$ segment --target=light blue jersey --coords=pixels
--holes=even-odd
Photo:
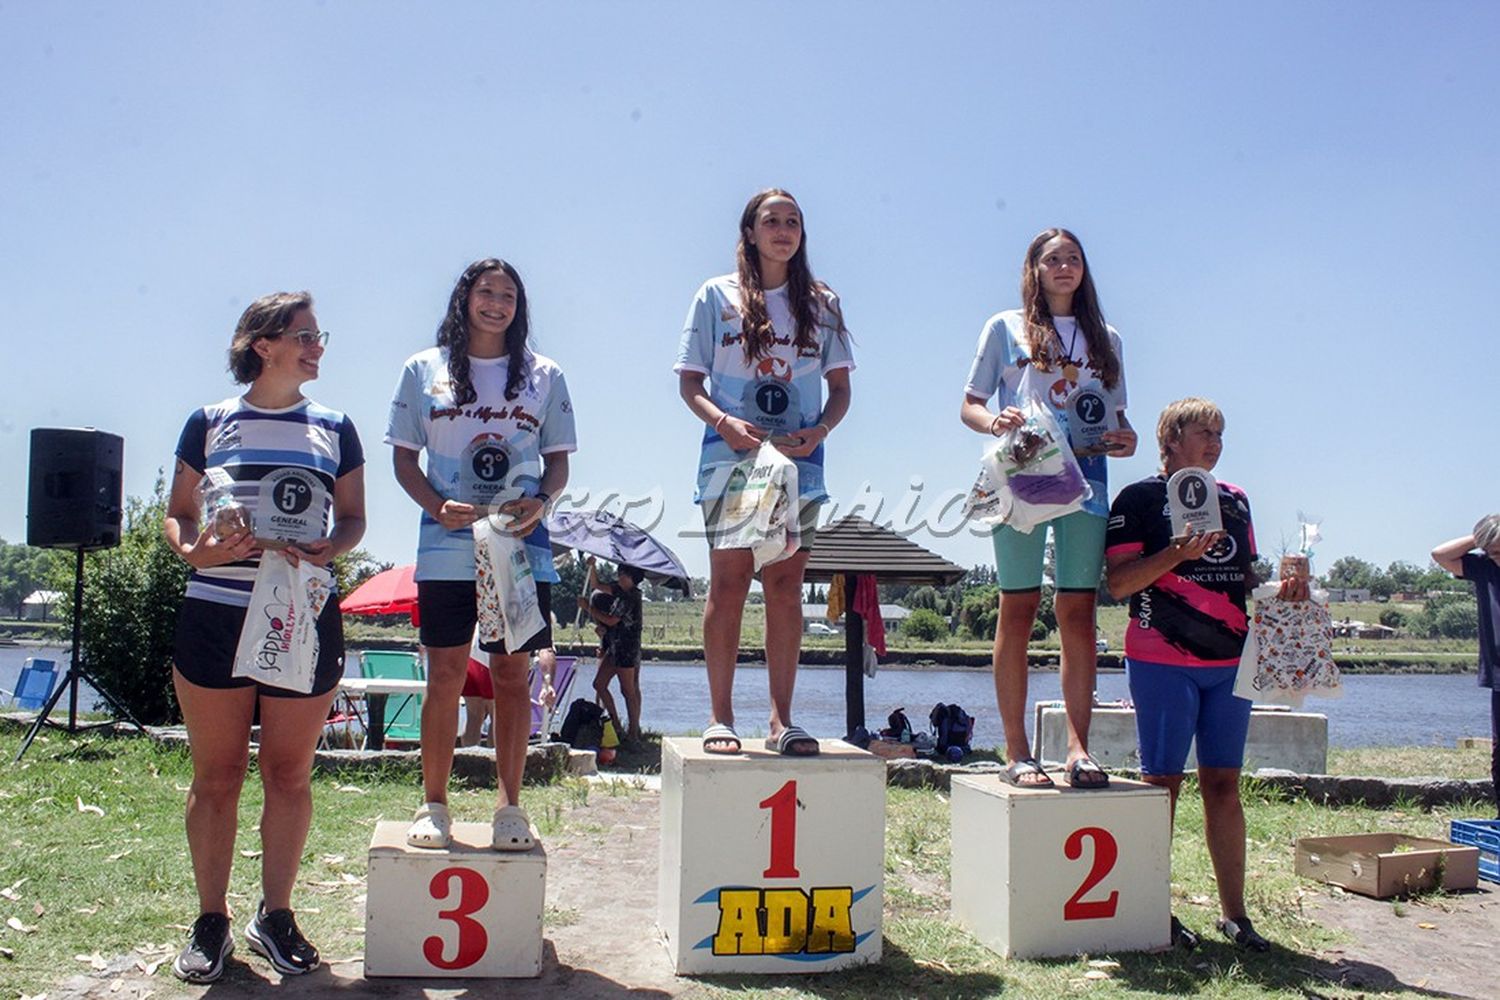
[[[1122,346],[1118,333],[1111,327],[1107,328],[1111,345],[1122,364],[1119,379],[1112,391],[1104,388],[1082,335],[1072,318],[1056,318],[1058,353],[1074,362],[1070,367],[1044,371],[1029,364],[1030,354],[1022,311],[1010,310],[993,315],[983,327],[966,385],[966,394],[987,400],[996,396],[996,410],[1018,405],[1027,392],[1049,403],[1065,433],[1069,429],[1068,396],[1081,385],[1091,386],[1112,400],[1117,411],[1125,411],[1127,401]],[[1106,463],[1104,455],[1079,456],[1080,469],[1094,492],[1083,508],[1087,512],[1104,518],[1109,510]]]
[[[823,409],[823,381],[830,371],[855,368],[848,332],[838,333],[837,298],[819,310],[815,347],[801,351],[795,346],[795,328],[786,287],[765,291],[767,311],[776,337],[768,355],[748,363],[741,337],[740,293],[736,274],[709,279],[698,291],[688,313],[673,372],[693,372],[707,375],[710,399],[727,414],[750,422],[774,434],[786,434],[817,425]],[[729,471],[746,456],[735,452],[712,427],[707,427],[701,447],[695,503],[716,499],[724,493]],[[807,503],[827,500],[823,474],[824,450],[821,444],[809,457],[794,459],[798,472],[800,498]]]
[[[440,496],[483,507],[539,492],[543,469],[542,455],[576,451],[575,421],[563,373],[554,361],[539,355],[528,354],[528,373],[514,402],[504,398],[509,359],[470,358],[470,375],[478,400],[462,407],[456,405],[444,350],[434,346],[407,360],[393,397],[385,443],[426,453],[426,478]],[[468,527],[450,532],[424,511],[421,517],[415,580],[471,580],[475,578],[473,536]],[[541,582],[558,582],[545,525],[540,522],[525,540],[534,577]]]

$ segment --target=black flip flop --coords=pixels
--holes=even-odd
[[[1033,758],[1021,758],[1012,761],[1008,764],[1004,772],[1005,781],[1018,788],[1040,789],[1055,788],[1055,783],[1038,762]],[[1042,780],[1038,781],[1022,781],[1022,776],[1040,775]]]
[[[1070,786],[1075,789],[1084,790],[1095,790],[1104,789],[1109,786],[1109,776],[1098,763],[1088,756],[1084,756],[1073,761],[1067,768],[1067,779]],[[1080,781],[1081,775],[1097,775],[1098,777],[1090,781]]]

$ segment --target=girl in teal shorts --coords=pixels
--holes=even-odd
[[[1126,395],[1120,337],[1105,323],[1080,240],[1066,229],[1052,228],[1037,235],[1028,247],[1022,271],[1022,308],[996,314],[984,325],[967,383],[961,417],[967,427],[994,436],[1025,423],[1019,405],[1030,396],[1048,404],[1065,430],[1069,425],[1069,400],[1083,391],[1102,399],[1118,427],[1105,433],[1098,449],[1078,452],[1079,464],[1093,492],[1083,509],[1049,522],[1054,542],[1055,608],[1062,648],[1061,679],[1068,726],[1067,777],[1074,788],[1106,787],[1109,778],[1088,755],[1087,742],[1095,680],[1095,599],[1101,576],[1108,505],[1105,455],[1124,458],[1134,454],[1137,438],[1125,417]],[[1031,756],[1026,730],[1027,688],[1027,648],[1041,596],[1047,525],[1026,534],[1001,524],[993,532],[1000,596],[993,664],[999,708],[1005,733],[1008,778],[1013,784],[1046,787],[1054,782]],[[998,413],[987,407],[993,396]]]

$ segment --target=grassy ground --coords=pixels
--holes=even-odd
[[[1197,955],[1123,955],[1101,969],[1088,964],[1091,956],[1046,962],[1002,961],[948,922],[948,804],[937,792],[892,789],[888,792],[886,958],[879,967],[819,977],[815,985],[766,987],[755,980],[708,980],[698,991],[707,996],[1058,996],[1086,988],[1122,997],[1175,993],[1228,998],[1350,996],[1329,985],[1317,950],[1337,946],[1333,934],[1306,915],[1304,901],[1322,891],[1292,874],[1293,843],[1300,836],[1380,829],[1442,837],[1450,813],[1326,808],[1282,798],[1247,783],[1251,909],[1262,931],[1297,955],[1244,956],[1210,940]],[[146,968],[171,957],[193,915],[192,879],[183,840],[181,810],[191,768],[185,752],[137,738],[73,737],[48,733],[20,764],[0,769],[0,812],[8,819],[0,856],[0,976],[6,995],[41,993],[91,961],[134,952]],[[331,960],[361,952],[366,846],[376,820],[408,816],[417,792],[413,778],[375,771],[351,771],[338,776],[314,776],[317,819],[306,852],[297,895],[300,922]],[[1207,932],[1215,915],[1213,879],[1201,837],[1202,813],[1190,782],[1182,798],[1174,857],[1173,907],[1188,925]],[[609,831],[591,819],[590,804],[603,795],[642,795],[627,786],[590,787],[574,781],[526,790],[528,809],[548,839],[604,838]],[[1413,757],[1402,751],[1361,751],[1334,755],[1338,764],[1396,772],[1473,774],[1481,751],[1424,751]],[[256,905],[259,787],[253,776],[245,787],[232,905],[243,915]],[[492,791],[456,791],[455,810],[459,815],[484,816]],[[20,740],[18,728],[0,729],[0,754],[7,761]],[[630,769],[649,769],[653,745],[629,758]],[[1476,805],[1451,815],[1486,814]],[[548,913],[549,922],[567,921],[567,913]]]

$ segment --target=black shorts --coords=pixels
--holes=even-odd
[[[472,580],[429,580],[417,582],[420,642],[425,646],[434,647],[468,646],[472,642],[478,619],[476,582]],[[505,641],[479,644],[485,652],[505,654],[535,651],[552,647],[550,583],[537,581],[536,585],[539,608],[545,623],[543,628],[519,649],[507,649]]]
[[[233,661],[248,609],[197,598],[185,598],[180,608],[174,640],[174,666],[186,680],[197,686],[214,689],[258,687],[260,695],[268,697],[305,698],[325,695],[337,687],[344,672],[344,645],[341,615],[336,597],[330,597],[318,620],[319,656],[315,671],[313,689],[306,694],[260,683],[253,679],[232,676]]]

